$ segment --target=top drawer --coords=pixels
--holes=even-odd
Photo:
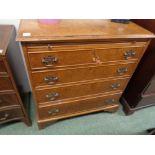
[[[51,50],[44,46],[33,46],[27,47],[28,51],[28,55],[30,63],[31,68],[32,70],[39,69],[53,68],[70,66],[88,64],[103,63],[108,62],[121,61],[131,59],[131,60],[135,60],[139,59],[142,55],[144,50],[143,51],[144,44],[136,44],[132,45],[132,46],[126,43],[127,44],[98,44],[73,46],[74,45],[67,46],[61,45],[63,46],[57,46],[51,47]]]
[[[4,64],[3,60],[0,60],[0,75],[2,73],[6,73],[7,72]]]

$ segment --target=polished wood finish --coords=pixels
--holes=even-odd
[[[2,60],[0,58],[0,76],[2,74],[6,74],[6,69],[4,64]]]
[[[11,121],[15,121],[19,120],[25,122],[26,125],[30,126],[32,124],[31,123],[30,119],[29,119],[21,97],[19,93],[17,84],[14,79],[13,75],[13,71],[10,66],[10,53],[13,52],[14,52],[11,47],[14,45],[15,41],[15,30],[14,26],[8,25],[0,25],[0,51],[1,49],[0,58],[0,124],[6,123]]]
[[[143,52],[143,48],[145,47],[145,43],[139,47],[138,48],[138,44],[134,44],[127,48],[128,44],[123,44],[118,47],[118,45],[112,44],[113,48],[109,48],[105,46],[101,46],[93,45],[95,46],[87,45],[83,45],[79,47],[78,46],[72,47],[70,48],[74,48],[72,50],[68,48],[64,47],[64,49],[56,48],[53,47],[53,45],[51,50],[39,48],[34,51],[29,51],[28,49],[30,63],[32,70],[41,69],[52,68],[67,67],[81,65],[85,65],[96,64],[97,61],[101,61],[103,63],[109,62],[122,61],[128,59],[135,60],[139,59]],[[57,59],[57,62],[53,63],[54,64],[50,63],[49,65],[43,64],[43,60],[49,57],[50,57]],[[127,56],[128,51],[129,52],[133,52],[134,51],[133,55],[129,56]]]
[[[44,24],[36,20],[21,20],[19,31],[17,36],[17,40],[20,41],[30,42],[33,41],[60,41],[62,40],[71,41],[76,39],[81,40],[90,39],[115,40],[128,38],[127,39],[133,38],[134,39],[141,38],[145,38],[143,39],[154,37],[154,35],[148,31],[141,27],[131,22],[128,24],[121,24],[110,22],[110,20],[77,20],[70,19],[72,20],[60,20],[60,22],[56,24]],[[24,38],[23,33],[29,33],[32,35],[29,37],[25,37]]]
[[[20,107],[15,107],[17,108],[13,108],[9,109],[9,108],[5,110],[1,109],[0,110],[0,124],[12,121],[17,120],[22,120],[24,116],[23,117],[23,112]]]
[[[85,83],[86,82],[81,83],[71,84],[59,86],[55,86],[48,88],[47,87],[44,89],[37,89],[36,92],[37,100],[39,104],[45,104],[49,101],[52,105],[52,100],[54,104],[55,104],[57,100],[59,104],[60,99],[62,102],[62,100],[71,98],[75,98],[83,96],[91,95],[101,93],[116,91],[123,91],[126,86],[127,82],[128,82],[129,78],[120,78],[120,79],[102,80],[95,80]]]
[[[126,114],[132,114],[137,110],[154,105],[155,105],[155,79],[154,81],[155,75],[155,52],[154,53],[155,45],[155,39],[153,39],[150,44],[148,48],[140,62],[131,80],[122,96],[121,101],[124,107],[124,112],[125,110]],[[150,20],[152,19],[146,20],[142,19],[144,20],[133,20],[134,22],[155,33],[155,20]]]
[[[13,90],[13,86],[10,78],[6,75],[7,76],[0,76],[0,92],[3,91],[9,90]]]
[[[13,27],[12,25],[0,25],[0,33],[1,31],[0,35],[1,33],[0,38],[0,52],[1,50],[0,54],[1,56],[5,56],[9,45],[10,44],[10,40],[12,36],[12,32],[14,28]],[[3,61],[2,63],[4,63]]]
[[[103,45],[103,41],[101,42],[97,40],[98,41],[91,41],[91,40],[88,42],[69,42],[38,42],[34,42],[27,44],[27,52],[30,53],[38,53],[38,52],[42,53],[42,51],[57,52],[61,51],[61,52],[65,51],[69,51],[86,50],[94,50],[99,48],[104,49],[108,49],[106,50],[113,49],[113,48],[125,50],[127,48],[140,48],[145,47],[146,43],[144,40],[144,42],[142,41],[134,42],[136,41],[126,42],[121,41],[119,42],[111,42],[111,44],[110,44],[106,42],[105,41]]]
[[[110,94],[106,95],[104,94],[94,95],[88,98],[81,98],[79,101],[78,99],[73,101],[73,100],[68,101],[66,102],[62,102],[59,104],[44,106],[39,106],[39,115],[41,119],[51,119],[52,116],[52,120],[57,119],[65,118],[66,116],[68,117],[71,115],[75,115],[76,117],[76,113],[87,113],[92,110],[92,111],[103,110],[108,106],[112,106],[112,105],[116,106],[116,104],[118,104],[121,93],[120,92],[116,94]],[[111,100],[109,102],[109,98],[113,99]],[[118,106],[117,107],[118,109]]]
[[[131,22],[128,24],[123,24],[113,23],[109,20],[60,20],[60,22],[56,24],[44,24],[39,22],[39,20],[22,20],[19,29],[17,37],[17,41],[21,41],[32,87],[33,93],[36,103],[38,123],[39,128],[43,128],[51,122],[61,119],[90,113],[100,111],[114,112],[118,109],[119,105],[118,101],[127,84],[146,49],[151,38],[154,38],[154,35],[148,31]]]
[[[18,106],[19,104],[18,98],[17,98],[16,94],[11,93],[13,94],[7,93],[9,94],[5,93],[4,94],[0,94],[0,107],[2,108],[6,108],[12,106]]]
[[[34,82],[34,86],[37,87],[41,87],[46,86],[53,85],[53,82],[52,85],[49,81],[45,80],[48,77],[56,77],[59,79],[55,81],[54,84],[61,84],[74,82],[81,81],[86,81],[95,79],[99,79],[103,78],[104,79],[114,77],[127,76],[131,76],[133,71],[134,68],[135,70],[136,64],[136,63],[131,62],[129,63],[124,63],[118,64],[100,65],[100,64],[93,66],[88,66],[72,68],[67,68],[56,70],[48,70],[32,72],[32,78]],[[120,73],[119,74],[119,69],[126,69],[124,72]]]

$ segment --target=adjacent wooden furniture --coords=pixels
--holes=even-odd
[[[17,52],[13,50],[12,47],[15,43],[15,39],[16,33],[15,35],[15,30],[14,26],[8,25],[0,25],[0,124],[1,124],[12,121],[19,120],[24,121],[26,125],[30,126],[31,125],[31,121],[29,119],[21,97],[18,90],[15,80],[14,80],[12,67],[10,63],[11,63],[13,53]]]
[[[121,103],[123,104],[125,113],[127,114],[131,114],[135,112],[137,110],[150,106],[155,105],[155,50],[155,40],[154,38],[151,42],[139,64],[134,74],[121,98]],[[155,33],[155,20],[133,20],[133,21],[147,29]]]
[[[149,129],[146,131],[150,134],[148,135],[155,135],[155,128],[151,128],[153,129]]]
[[[61,20],[54,24],[47,23],[49,24],[42,23],[38,20],[22,20],[20,24],[17,40],[21,42],[27,64],[30,80],[32,85],[33,93],[36,102],[38,122],[39,128],[43,128],[47,123],[69,117],[100,111],[104,111],[113,112],[117,110],[119,106],[119,99],[134,71],[137,65],[149,43],[150,39],[155,36],[150,32],[133,23],[125,24],[113,23],[109,20]]]

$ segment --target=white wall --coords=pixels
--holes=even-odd
[[[31,91],[30,81],[29,80],[27,71],[25,61],[21,47],[21,46],[18,42],[16,43],[20,45],[18,46],[13,47],[14,57],[14,61],[18,61],[16,68],[16,73],[18,78],[16,79],[20,80],[19,83],[21,83],[24,90],[25,91]],[[18,30],[18,29],[20,21],[19,19],[11,19],[1,20],[0,18],[0,24],[2,25],[6,24],[5,25],[9,24],[7,25],[14,25],[16,29],[17,32]]]
[[[17,30],[20,22],[20,19],[9,19],[1,20],[0,18],[0,24],[10,24],[15,26],[16,28]]]

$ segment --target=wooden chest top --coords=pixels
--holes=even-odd
[[[17,41],[25,41],[23,42],[30,41],[54,41],[59,40],[63,41],[72,40],[84,40],[82,39],[89,40],[97,39],[102,40],[107,40],[124,39],[128,38],[132,39],[143,38],[154,38],[154,34],[150,32],[132,22],[128,24],[126,24],[114,23],[109,20],[79,20],[72,20],[66,19],[64,20],[59,20],[57,23],[53,24],[49,24],[41,23],[40,20],[21,20],[17,37]]]
[[[0,56],[3,55],[5,55],[6,51],[7,51],[8,45],[10,41],[11,36],[14,28],[12,25],[0,25]]]

